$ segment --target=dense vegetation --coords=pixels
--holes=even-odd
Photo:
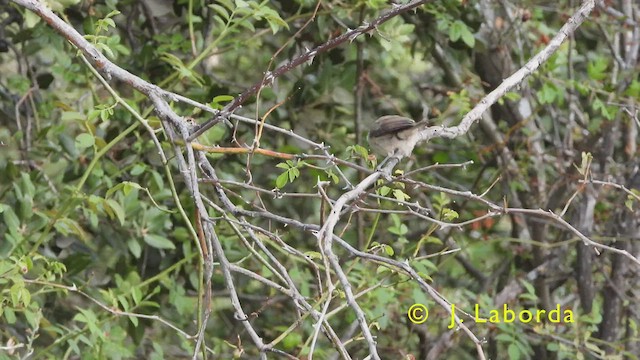
[[[216,1],[0,0],[0,359],[255,358],[376,359],[636,359],[640,353],[640,166],[638,154],[640,83],[640,4],[630,0],[604,2],[402,1],[220,0]],[[376,168],[383,158],[370,154],[366,134],[375,118],[389,113],[431,122],[429,141],[420,143],[411,157]],[[410,321],[413,304],[424,304],[430,316]]]

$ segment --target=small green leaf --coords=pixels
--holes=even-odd
[[[116,26],[114,20],[110,18],[104,18],[106,19],[102,19],[102,21],[107,28],[110,27],[111,27],[115,28]]]
[[[391,188],[387,186],[383,186],[378,189],[378,193],[383,196],[387,196],[391,191]]]
[[[608,64],[608,59],[602,56],[598,56],[595,60],[591,61],[587,64],[587,72],[590,78],[594,80],[602,80],[606,78],[608,74],[607,70]]]
[[[347,150],[358,155],[360,157],[364,159],[368,159],[369,155],[369,154],[368,150],[364,147],[360,145],[356,145],[352,146],[349,146]]]
[[[562,95],[554,85],[548,82],[545,82],[542,87],[537,93],[538,99],[541,104],[550,104],[554,103],[557,98]]]
[[[13,307],[19,307],[20,305],[20,300],[22,291],[20,290],[24,288],[24,284],[16,283],[10,288],[9,294],[10,292],[11,302],[11,303]]]
[[[441,245],[444,243],[440,239],[433,236],[427,236],[423,238],[420,241],[424,243],[431,243],[439,245]]]
[[[139,322],[137,321],[139,321],[137,317],[135,316],[130,316],[128,317],[130,321],[131,321],[134,326],[134,327],[138,327]]]
[[[451,209],[447,208],[446,208],[444,209],[443,210],[443,218],[448,221],[451,221],[457,219],[459,216],[459,214],[455,211]]]
[[[634,79],[624,92],[624,95],[630,96],[631,97],[640,98],[640,81]]]
[[[125,212],[121,205],[116,201],[113,199],[107,199],[105,203],[106,203],[113,212],[115,216],[119,221],[121,226],[124,225],[125,219]]]
[[[326,173],[330,180],[333,181],[334,184],[338,184],[340,180],[338,176],[339,175],[334,174],[332,170],[330,169],[326,171]]]
[[[77,235],[85,242],[87,238],[87,235],[82,228],[79,223],[72,219],[68,218],[59,218],[54,224],[54,228],[59,232],[64,235],[68,235],[73,234]]]
[[[510,343],[515,341],[514,337],[510,334],[501,333],[501,334],[496,335],[495,339],[497,340],[497,341]]]
[[[18,229],[20,225],[20,222],[17,216],[12,208],[8,207],[4,207],[5,209],[4,214],[3,212],[4,221],[7,226],[8,230],[11,232],[17,232]]]
[[[142,249],[137,239],[131,238],[127,241],[127,246],[132,255],[136,258],[140,258]]]
[[[127,196],[131,193],[131,191],[135,189],[139,189],[142,187],[138,184],[133,182],[127,181],[126,181],[122,183],[123,187],[123,193],[126,197]]]
[[[580,174],[580,175],[585,176],[589,170],[593,157],[591,153],[587,152],[582,152],[581,155],[581,163],[579,167],[576,166],[576,168]]]
[[[422,259],[422,260],[415,262],[412,263],[416,270],[421,271],[425,273],[430,272],[436,272],[438,271],[438,267],[432,262],[426,259]]]
[[[248,20],[241,20],[237,22],[239,25],[247,29],[252,32],[255,32],[255,28],[253,24]]]
[[[454,42],[458,40],[459,40],[462,35],[462,30],[466,25],[462,22],[458,20],[452,23],[449,29],[449,39]]]
[[[222,6],[215,4],[211,4],[207,6],[213,9],[226,20],[228,21],[230,20],[230,16],[227,10]]]
[[[469,28],[464,28],[467,30],[462,32],[462,37],[461,37],[463,41],[469,48],[473,48],[475,44],[475,38],[472,33],[467,29]]]
[[[625,201],[625,206],[631,211],[633,211],[633,207],[634,199],[631,195],[628,195],[626,200]]]
[[[8,324],[15,324],[16,322],[16,316],[14,311],[13,308],[6,306],[8,307],[4,307],[4,313],[5,319],[6,319]],[[29,13],[31,12],[26,12]]]
[[[509,344],[508,349],[509,359],[513,360],[517,360],[520,359],[520,351],[518,347],[514,343],[510,343],[512,344]]]
[[[322,257],[322,256],[319,252],[313,251],[308,251],[303,254],[306,256],[310,259],[321,259]]]
[[[66,111],[61,114],[61,120],[64,121],[81,121],[85,120],[86,116],[81,113],[73,111]]]
[[[220,3],[225,6],[228,10],[234,10],[234,5],[232,1],[230,0],[217,0],[216,2]]]
[[[143,173],[146,169],[147,168],[145,164],[135,164],[132,169],[130,173],[133,176],[137,176]]]
[[[131,295],[133,300],[136,305],[139,304],[142,299],[142,293],[139,287],[132,287],[131,290]]]
[[[288,172],[284,172],[277,177],[276,182],[276,187],[278,188],[282,188],[287,184],[288,180]]]
[[[58,135],[58,139],[64,151],[72,157],[75,158],[79,155],[77,149],[74,144],[74,140],[68,135],[65,133],[61,133],[59,134]]]
[[[75,139],[75,147],[78,149],[84,149],[93,146],[95,143],[95,139],[93,135],[86,133],[85,133],[78,135]]]
[[[215,96],[212,101],[213,103],[217,103],[231,101],[235,98],[234,97],[230,95],[217,95],[219,96]]]
[[[404,192],[400,189],[397,189],[393,190],[393,197],[400,201],[406,201],[410,199],[410,196]]]
[[[291,172],[290,179],[292,183],[300,174],[300,170],[297,168],[294,168],[290,169],[290,174]]]
[[[171,250],[175,249],[175,245],[169,240],[166,237],[158,235],[152,234],[146,234],[144,237],[144,241],[149,245],[152,247],[160,249],[171,249]]]

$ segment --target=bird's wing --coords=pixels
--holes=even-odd
[[[376,120],[374,128],[369,135],[371,137],[378,137],[399,132],[403,130],[408,129],[415,125],[415,121],[409,118],[399,116],[395,115],[386,115],[388,116],[383,116]]]

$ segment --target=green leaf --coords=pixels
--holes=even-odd
[[[64,151],[73,158],[77,158],[78,154],[77,148],[76,148],[74,140],[65,133],[61,133],[59,134],[58,135],[58,139]]]
[[[13,308],[6,306],[8,307],[4,307],[4,312],[5,320],[6,318],[8,324],[15,324],[17,319]]]
[[[338,176],[330,169],[329,169],[325,171],[325,173],[330,180],[333,181],[334,184],[338,184],[340,180]]]
[[[548,82],[545,82],[542,87],[537,93],[538,99],[541,104],[552,104],[556,99],[560,95],[558,89],[552,84]]]
[[[416,270],[423,272],[423,273],[436,272],[438,271],[438,267],[432,262],[427,259],[420,259],[422,260],[411,262],[412,266],[414,266]]]
[[[589,170],[593,157],[592,153],[586,152],[582,152],[581,155],[581,163],[579,167],[578,167],[574,165],[580,174],[580,175],[585,176]]]
[[[125,221],[125,212],[121,205],[116,201],[113,199],[107,199],[105,202],[108,206],[113,212],[115,216],[119,221],[121,226],[124,225]]]
[[[84,121],[86,118],[84,114],[78,112],[72,111],[66,111],[61,114],[61,120],[64,121]]]
[[[17,216],[12,208],[4,206],[5,212],[4,210],[3,215],[4,221],[7,226],[8,230],[13,233],[17,233],[20,226],[20,222]]]
[[[284,172],[277,177],[276,182],[276,187],[278,188],[282,188],[287,184],[288,180],[288,172]]]
[[[180,78],[186,78],[190,79],[200,86],[204,86],[204,82],[201,76],[194,71],[185,66],[181,59],[171,53],[163,52],[160,57],[161,60],[169,64],[180,74]]]
[[[135,316],[130,316],[128,317],[129,319],[132,323],[134,327],[138,327],[139,321],[137,317]]]
[[[424,243],[431,243],[439,245],[441,245],[443,244],[442,240],[436,237],[432,236],[428,236],[421,238],[421,240],[420,241]]]
[[[468,47],[473,48],[475,45],[475,38],[472,33],[467,29],[469,28],[465,28],[466,31],[463,31],[462,34],[462,39],[463,41]]]
[[[446,209],[443,209],[443,218],[448,221],[451,221],[457,219],[459,216],[459,214],[454,210],[448,208],[444,208]]]
[[[390,193],[392,189],[390,187],[386,186],[383,186],[378,189],[378,193],[382,196],[386,196]]]
[[[292,183],[298,176],[299,178],[300,172],[298,168],[291,168],[289,172],[290,174],[289,178]]]
[[[520,359],[520,355],[521,355],[519,348],[514,344],[513,343],[508,346],[508,351],[509,359],[512,360],[516,360]]]
[[[217,0],[217,2],[222,4],[223,5],[229,10],[231,11],[234,10],[234,5],[231,0]]]
[[[634,198],[630,195],[628,195],[626,200],[625,201],[625,207],[626,207],[631,211],[635,211],[633,210]]]
[[[81,150],[92,146],[95,144],[95,139],[93,135],[86,133],[85,133],[78,135],[75,139],[75,146],[76,148]]]
[[[34,13],[30,11],[24,11],[24,21],[25,27],[29,29],[34,27],[36,25],[41,21],[41,18]]]
[[[599,110],[603,117],[607,119],[607,120],[611,120],[615,117],[616,113],[617,110],[615,106],[611,106],[607,105],[598,98],[595,98],[595,99],[592,104],[594,110]]]
[[[175,245],[169,240],[165,237],[163,236],[152,234],[146,234],[144,237],[144,241],[149,245],[152,247],[160,249],[168,249],[172,250],[175,249]]]
[[[598,56],[595,60],[591,61],[587,64],[587,72],[590,78],[594,80],[602,80],[607,77],[609,73],[607,70],[608,64],[608,59],[602,56]]]
[[[207,6],[215,10],[215,12],[219,14],[221,16],[226,20],[229,21],[230,19],[230,15],[226,9],[222,6],[215,4],[210,4]]]
[[[410,199],[410,196],[400,189],[394,189],[393,192],[393,197],[400,201],[406,201]]]
[[[397,224],[397,225],[389,227],[388,229],[392,234],[400,236],[406,235],[408,232],[408,227],[404,224]],[[397,214],[392,214],[395,215]]]
[[[127,241],[127,246],[132,255],[136,258],[140,258],[141,254],[142,248],[137,239],[131,238]]]
[[[123,193],[126,196],[128,196],[131,192],[132,191],[136,189],[141,189],[141,186],[134,182],[126,181],[122,183]]]
[[[458,21],[453,22],[449,28],[449,39],[453,42],[458,41],[462,35],[462,29],[467,26],[462,22],[458,20]]]
[[[108,27],[112,27],[115,28],[116,26],[114,20],[110,18],[104,18],[106,19],[102,19],[102,21],[105,25],[108,29]]]
[[[531,294],[535,295],[536,292],[534,287],[532,284],[525,280],[521,280],[521,284],[525,287],[528,293]]]
[[[21,174],[21,188],[25,190],[24,193],[25,198],[26,196],[33,197],[35,194],[35,187],[28,173],[24,172],[22,173]]]
[[[57,220],[54,224],[54,228],[63,235],[67,235],[74,234],[81,238],[83,241],[87,241],[87,235],[78,222],[72,219],[66,217]]]
[[[434,198],[435,204],[435,208],[439,211],[440,211],[451,202],[451,201],[447,194],[441,192]]]
[[[637,79],[633,79],[631,83],[626,90],[625,89],[624,95],[636,98],[636,99],[640,100],[640,83]]]
[[[497,341],[510,343],[515,341],[515,340],[511,334],[501,333],[497,335],[496,336],[495,338]]]
[[[147,167],[145,164],[135,164],[132,169],[130,173],[133,176],[137,176],[143,174]]]
[[[22,283],[15,283],[15,284],[11,286],[10,291],[9,291],[11,299],[11,303],[13,307],[19,307],[21,306],[20,302],[22,291],[23,288],[24,290],[24,284]]]
[[[314,251],[306,251],[308,252],[304,252],[304,255],[308,257],[308,258],[312,260],[315,259],[321,259],[322,257],[321,253]]]
[[[227,102],[234,100],[234,97],[230,95],[218,95],[213,98],[210,104],[210,106],[214,108],[215,109],[220,109],[224,106],[220,103]]]
[[[25,194],[22,198],[19,204],[20,216],[20,217],[25,224],[33,215],[34,203],[33,199],[30,195],[26,194]]]
[[[247,29],[252,32],[255,32],[256,30],[254,26],[250,21],[245,19],[246,20],[239,20],[237,23],[241,26]]]
[[[369,154],[368,150],[364,147],[356,144],[347,148],[347,151],[351,151],[351,152],[356,154],[360,157],[364,159],[368,159],[369,155]]]
[[[131,290],[131,295],[133,300],[136,305],[140,303],[142,299],[142,293],[139,287],[132,287]]]
[[[279,30],[279,29],[283,27],[289,29],[288,25],[280,16],[276,11],[266,6],[262,6],[254,14],[254,18],[257,20],[261,20],[262,18],[266,19],[271,29],[273,34],[276,34]]]

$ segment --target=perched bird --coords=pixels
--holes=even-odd
[[[396,115],[387,115],[377,119],[370,131],[368,138],[371,148],[376,154],[387,157],[394,156],[401,159],[401,158],[410,156],[419,138],[420,131],[424,129],[428,124],[427,120],[416,122],[409,118]]]

